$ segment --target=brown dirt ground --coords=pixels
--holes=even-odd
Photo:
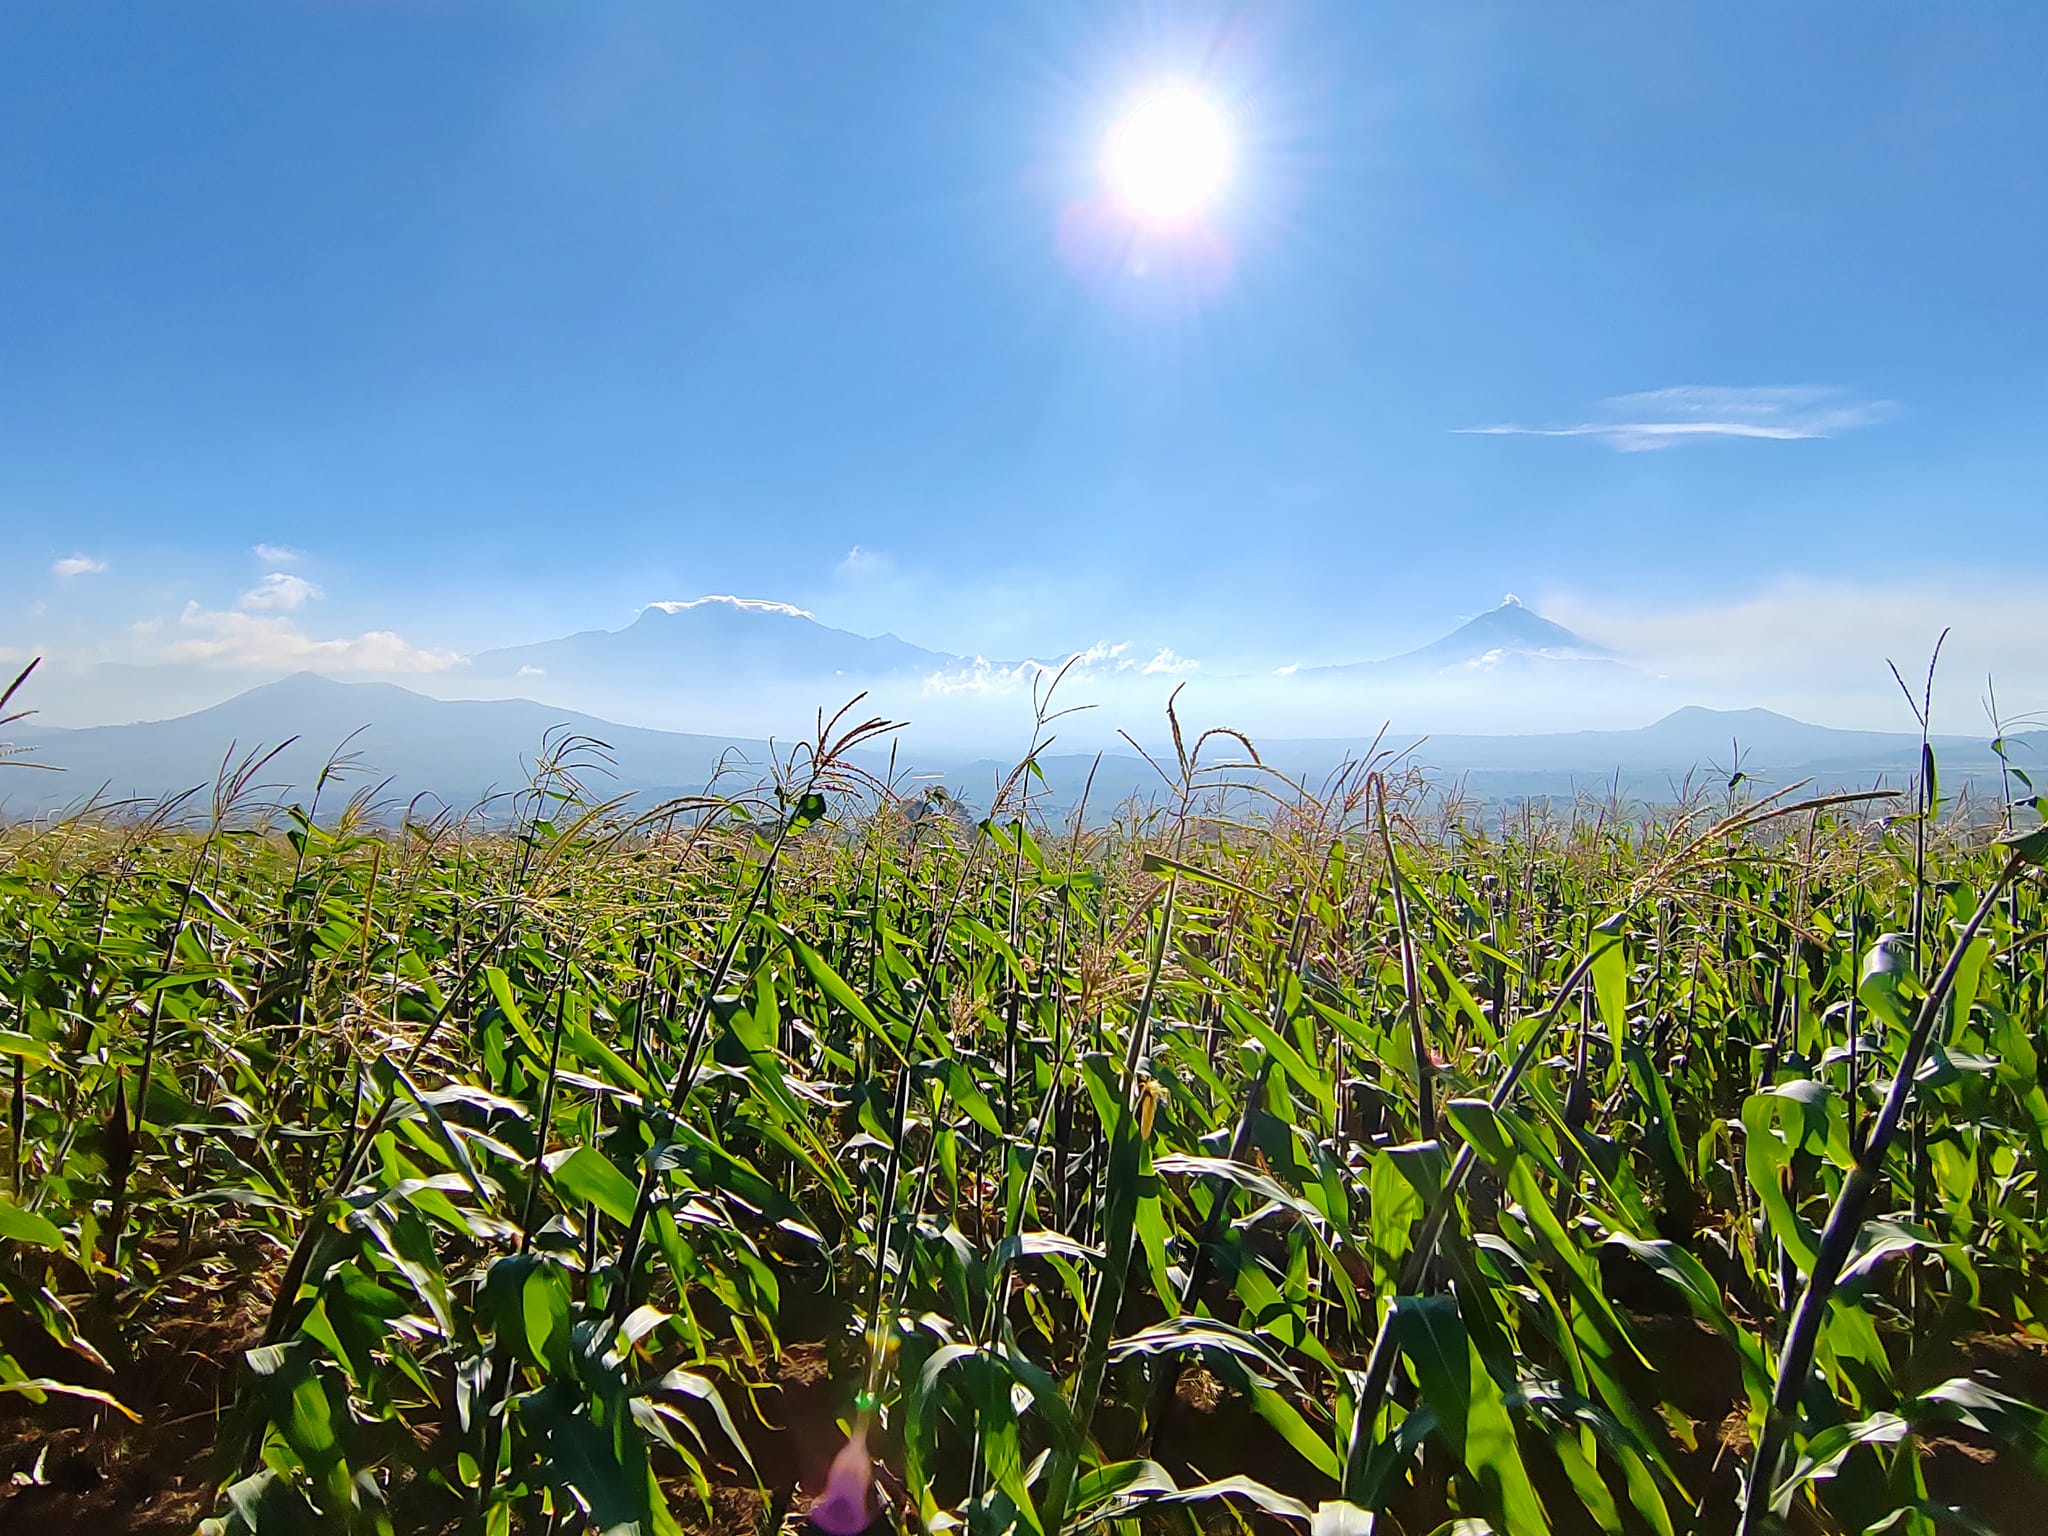
[[[8,1339],[32,1371],[101,1385],[144,1415],[139,1426],[92,1405],[58,1399],[37,1407],[18,1397],[0,1398],[0,1531],[55,1536],[188,1536],[212,1508],[217,1479],[211,1452],[245,1349],[258,1337],[272,1276],[249,1256],[217,1255],[197,1266],[141,1331],[149,1340],[139,1355],[119,1357],[100,1340],[114,1370],[97,1377],[76,1356],[35,1357],[36,1338]],[[801,1528],[800,1511],[818,1489],[839,1443],[854,1363],[844,1328],[831,1328],[816,1295],[790,1295],[785,1323],[808,1336],[762,1367],[751,1390],[726,1391],[767,1495],[729,1452],[708,1462],[715,1491],[708,1517],[679,1476],[671,1505],[693,1536]],[[1673,1402],[1697,1448],[1679,1458],[1678,1475],[1713,1509],[1732,1509],[1736,1472],[1749,1448],[1738,1379],[1728,1349],[1688,1317],[1637,1316],[1633,1325],[1653,1363],[1657,1385]],[[1245,1469],[1311,1504],[1335,1493],[1210,1373],[1197,1367],[1183,1373],[1158,1429],[1154,1452],[1175,1476],[1199,1480]],[[1964,1504],[2001,1531],[2037,1529],[2043,1492],[2030,1470],[1960,1432],[1927,1443],[1929,1492],[1940,1502]],[[2048,1403],[2048,1346],[2018,1336],[1972,1336],[1938,1358],[1914,1363],[1926,1380],[1985,1369],[2016,1397]],[[1394,1530],[1429,1530],[1444,1516],[1444,1489],[1416,1489],[1392,1512]],[[1563,1485],[1551,1489],[1537,1457],[1530,1463],[1552,1508],[1572,1507]],[[1202,1528],[1238,1529],[1221,1509],[1197,1515]],[[1111,1416],[1103,1426],[1108,1441],[1135,1430]],[[1254,1530],[1292,1528],[1239,1511]],[[889,1489],[889,1447],[878,1445]],[[1711,1512],[1700,1536],[1719,1529]]]

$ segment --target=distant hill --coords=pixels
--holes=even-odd
[[[548,733],[569,731],[605,743],[617,767],[589,781],[594,794],[629,794],[642,803],[701,790],[723,771],[727,788],[758,783],[770,755],[766,741],[635,728],[527,700],[445,701],[382,683],[346,684],[302,673],[169,720],[72,730],[11,728],[12,743],[61,773],[0,764],[0,815],[16,818],[48,813],[105,790],[113,796],[149,798],[212,783],[225,755],[298,737],[262,775],[276,798],[304,797],[329,755],[347,740],[364,764],[353,784],[390,780],[385,799],[399,802],[424,793],[465,809],[488,791],[521,787]],[[1833,730],[1763,710],[1719,711],[1686,707],[1640,729],[1497,736],[1399,737],[1381,743],[1490,802],[1619,787],[1634,799],[1659,800],[1690,772],[1699,780],[1742,770],[1765,787],[1809,777],[1824,787],[1904,782],[1917,767],[1918,738],[1900,733]],[[1059,756],[1044,763],[1052,809],[1070,808],[1093,771],[1090,805],[1097,814],[1163,787],[1151,767],[1129,753]],[[945,783],[982,810],[1010,764],[925,749],[913,735],[899,749],[898,769]],[[1265,762],[1312,781],[1371,745],[1360,738],[1260,742]],[[1974,780],[1988,793],[1999,767],[1987,744],[1969,737],[1937,738],[1948,787]],[[2048,766],[2048,731],[2012,738],[2010,749],[2025,767]]]
[[[1919,737],[1907,733],[1846,730],[1809,724],[1766,709],[1718,710],[1688,705],[1640,728],[1512,735],[1389,736],[1383,745],[1447,773],[1466,772],[1681,774],[1691,768],[1733,774],[1738,763],[1748,777],[1769,781],[1819,774],[1859,781],[1876,774],[1908,775],[1918,770]],[[1276,741],[1260,749],[1267,760],[1308,766],[1363,752],[1370,743],[1360,737]],[[1938,735],[1933,741],[1944,765],[1955,771],[1996,771],[1997,760],[1985,739]],[[2048,763],[2048,731],[2011,737],[2009,748],[2019,763]]]
[[[1770,790],[1805,781],[1815,793],[1906,785],[1918,770],[1920,743],[1914,734],[1829,729],[1759,708],[1728,711],[1686,706],[1642,728],[1511,735],[1387,735],[1376,746],[1424,768],[1434,779],[1486,805],[1615,793],[1640,804],[1668,803],[1683,785],[1713,791],[1739,769],[1752,790]],[[1131,795],[1155,796],[1163,784],[1149,764],[1130,756],[1049,758],[1041,764],[1057,804],[1068,804],[1093,772],[1092,806],[1103,813]],[[1258,753],[1264,764],[1314,789],[1335,766],[1374,750],[1370,737],[1261,740]],[[1941,762],[1943,793],[1995,797],[2000,793],[2000,761],[1983,739],[1940,735],[1933,740]],[[948,775],[948,783],[978,807],[1002,772],[992,759]],[[2048,730],[2008,737],[2011,761],[2036,773],[2048,768]]]
[[[42,813],[77,802],[102,789],[115,798],[150,798],[213,782],[225,755],[298,738],[267,767],[261,780],[281,794],[307,791],[331,754],[346,741],[366,766],[350,783],[390,779],[389,797],[405,800],[423,792],[465,809],[488,791],[522,787],[550,732],[565,731],[605,741],[619,760],[616,776],[593,781],[596,792],[695,792],[734,759],[756,767],[767,762],[767,743],[626,727],[528,700],[445,701],[385,683],[342,683],[304,672],[249,690],[219,705],[167,720],[69,730],[15,728],[10,734],[38,761],[63,772],[0,767],[0,813],[17,816]]]

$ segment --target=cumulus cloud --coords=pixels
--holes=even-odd
[[[296,564],[304,558],[304,552],[290,546],[276,543],[260,542],[252,547],[252,552],[264,565],[275,566]]]
[[[941,696],[969,693],[1009,693],[1027,687],[1035,678],[1048,671],[1056,670],[1032,659],[1014,665],[999,663],[977,656],[964,665],[934,671],[923,679],[924,694]]]
[[[1133,663],[1128,655],[1132,643],[1127,641],[1115,643],[1098,642],[1085,650],[1073,654],[1068,658],[1080,670],[1128,670]],[[1027,664],[1036,667],[1042,667],[1047,664],[1034,661]],[[1052,663],[1056,667],[1065,663]]]
[[[56,560],[51,567],[51,572],[61,580],[70,580],[80,576],[102,574],[109,568],[107,560],[82,553],[76,553]]]
[[[1141,669],[1144,675],[1181,675],[1197,670],[1201,664],[1194,659],[1182,657],[1169,647],[1160,649]]]
[[[1200,668],[1200,661],[1180,655],[1170,647],[1162,647],[1147,658],[1132,654],[1132,644],[1128,642],[1099,642],[1085,649],[1051,661],[1029,658],[1017,663],[999,663],[977,656],[968,664],[934,671],[923,680],[924,693],[938,696],[967,693],[998,694],[1025,691],[1040,679],[1064,672],[1068,682],[1102,681],[1188,674]]]
[[[370,631],[351,637],[317,639],[307,635],[288,617],[237,610],[208,610],[196,602],[188,604],[178,622],[183,637],[164,646],[163,658],[227,668],[258,670],[316,668],[324,671],[370,673],[432,673],[462,666],[466,658],[454,652],[414,647],[392,631]]]
[[[257,612],[286,612],[296,610],[309,601],[321,598],[324,594],[322,588],[305,578],[289,573],[273,571],[264,576],[257,586],[242,594],[238,602],[241,609]]]
[[[1593,438],[1621,452],[1660,450],[1684,443],[1717,439],[1802,440],[1832,437],[1883,421],[1897,410],[1894,402],[1862,399],[1846,389],[1829,386],[1772,386],[1764,387],[1680,386],[1611,397],[1601,402],[1590,420],[1567,425],[1532,426],[1510,423],[1455,429],[1463,434]]]

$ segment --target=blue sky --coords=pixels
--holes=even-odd
[[[2048,11],[2032,5],[890,6],[259,4],[60,6],[0,2],[0,382],[0,647],[146,661],[179,654],[381,669],[627,620],[646,601],[724,591],[797,602],[832,623],[1005,656],[1120,639],[1266,664],[1368,657],[1422,642],[1509,589],[1601,637],[1734,681],[1802,667],[1846,697],[1955,621],[1965,662],[2042,676],[2048,318],[2039,283],[2048,218]],[[1192,82],[1227,114],[1237,143],[1230,185],[1197,234],[1111,242],[1095,228],[1102,138],[1128,104],[1171,80]]]

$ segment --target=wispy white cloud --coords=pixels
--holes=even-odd
[[[923,692],[930,697],[966,694],[1007,694],[1027,689],[1037,677],[1058,669],[1033,659],[1012,665],[994,662],[978,656],[963,664],[934,671],[923,679]]]
[[[273,571],[264,576],[259,584],[241,595],[238,605],[245,610],[259,612],[284,612],[296,610],[309,601],[321,598],[325,594],[320,586],[295,574]]]
[[[969,693],[996,694],[1023,692],[1040,679],[1064,672],[1067,683],[1184,675],[1200,669],[1200,661],[1181,655],[1170,647],[1161,647],[1149,657],[1132,654],[1131,642],[1098,642],[1088,648],[1051,661],[1029,658],[1014,664],[996,663],[980,656],[963,665],[934,671],[923,680],[925,694],[939,696]]]
[[[75,553],[57,560],[50,567],[52,574],[62,580],[70,580],[80,576],[101,574],[109,569],[107,560],[82,553]]]
[[[836,563],[833,569],[834,577],[842,581],[873,580],[891,575],[896,568],[893,559],[885,553],[856,544]]]
[[[1683,443],[1717,439],[1792,441],[1833,437],[1883,421],[1897,411],[1894,402],[1862,399],[1846,389],[1824,386],[1725,387],[1721,386],[1680,386],[1606,398],[1591,420],[1562,426],[1532,426],[1510,423],[1454,429],[1464,435],[1526,436],[1594,439],[1625,453],[1663,449]]]
[[[371,631],[350,637],[316,639],[304,633],[293,619],[281,615],[207,609],[193,601],[181,614],[178,626],[184,637],[163,647],[162,659],[249,670],[312,668],[326,671],[364,673],[426,673],[446,671],[465,664],[466,658],[455,652],[415,647],[392,631]]]
[[[1126,641],[1117,643],[1099,642],[1084,650],[1050,664],[1055,668],[1070,659],[1079,669],[1120,671],[1128,670],[1135,664],[1129,654],[1132,643]],[[1026,664],[1036,667],[1046,667],[1047,663],[1033,661]]]
[[[304,552],[291,546],[276,543],[260,542],[252,547],[252,552],[260,562],[270,566],[288,565],[295,564],[304,559]]]

